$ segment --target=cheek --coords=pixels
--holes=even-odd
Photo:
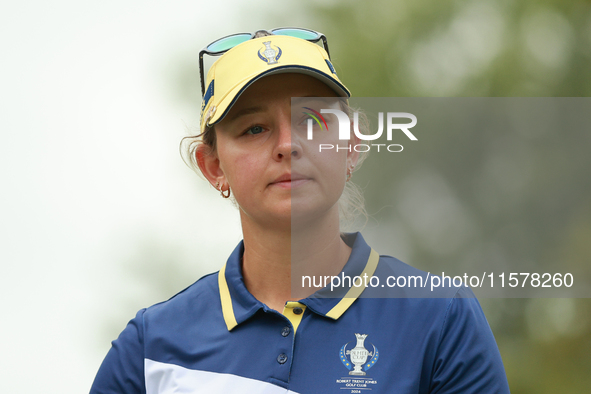
[[[332,200],[334,199],[338,199],[342,193],[345,186],[346,178],[346,162],[347,156],[345,151],[336,152],[332,151],[322,151],[324,152],[317,153],[310,157],[311,162],[315,168],[321,188],[324,194]]]
[[[320,152],[317,146],[314,151],[310,152],[309,153],[310,160],[316,168],[324,173],[334,176],[338,174],[345,174],[346,170],[347,150],[344,149],[337,152],[336,149],[324,150]]]
[[[219,152],[220,166],[231,188],[238,192],[242,187],[253,187],[257,177],[260,172],[258,157],[250,152],[243,152],[236,150],[231,152],[224,151]]]

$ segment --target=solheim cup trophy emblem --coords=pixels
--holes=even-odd
[[[354,333],[357,339],[357,343],[354,349],[346,351],[346,354],[350,356],[351,361],[354,365],[354,370],[349,372],[349,375],[356,375],[363,376],[367,374],[361,370],[362,366],[366,361],[368,357],[372,355],[364,346],[364,341],[368,334],[362,334]]]
[[[373,352],[368,351],[364,346],[364,342],[368,335],[355,333],[356,339],[357,339],[356,346],[352,349],[346,350],[348,343],[341,348],[340,357],[343,364],[350,370],[349,375],[362,376],[366,375],[366,371],[372,367],[377,362],[378,356],[378,352],[374,344],[370,344],[373,348]],[[354,366],[351,371],[351,362]],[[346,356],[349,356],[350,364]],[[370,356],[371,358],[368,363],[367,361]]]
[[[281,48],[277,47],[277,51],[271,47],[271,41],[262,42],[265,46],[265,48],[261,54],[261,50],[258,51],[258,55],[260,59],[264,61],[269,65],[278,63],[278,59],[282,56],[282,52]]]

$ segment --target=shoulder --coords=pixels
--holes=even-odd
[[[482,392],[509,393],[506,375],[494,336],[481,307],[472,290],[456,280],[457,287],[451,281],[418,269],[390,256],[381,256],[375,274],[381,281],[390,278],[390,282],[385,292],[381,286],[376,294],[384,298],[378,301],[382,309],[389,308],[397,317],[397,323],[409,327],[405,332],[408,338],[413,338],[419,343],[425,339],[431,344],[425,350],[432,365],[430,372],[430,391],[440,393],[455,392],[478,393]]]
[[[381,255],[376,268],[372,275],[364,280],[365,288],[359,297],[356,308],[363,311],[364,319],[375,321],[382,325],[395,325],[404,329],[404,334],[419,338],[428,338],[434,350],[445,333],[457,324],[468,328],[470,319],[477,319],[479,323],[485,323],[476,325],[490,331],[479,304],[471,289],[462,285],[454,286],[447,281],[442,284],[439,277],[411,266],[391,256]]]
[[[140,310],[135,317],[128,324],[117,340],[113,342],[113,346],[123,350],[133,349],[132,353],[146,355],[152,347],[154,338],[170,337],[177,335],[179,326],[188,326],[203,325],[216,312],[221,316],[221,307],[217,282],[217,273],[213,273],[203,277],[188,287],[167,300]]]
[[[447,392],[459,387],[468,388],[463,392],[509,393],[508,383],[499,350],[492,332],[480,304],[470,289],[460,288],[455,296],[450,300],[439,335],[437,354],[433,368],[432,387],[437,388],[436,392]]]
[[[175,295],[168,300],[140,310],[121,333],[118,338],[114,341],[98,372],[90,393],[124,392],[129,393],[145,393],[144,374],[144,360],[156,357],[163,351],[156,344],[167,343],[178,337],[181,341],[185,339],[180,331],[180,327],[192,327],[207,324],[208,315],[217,311],[221,314],[216,272],[203,277],[193,284]]]
[[[406,279],[406,287],[393,295],[403,296],[414,295],[422,298],[409,299],[408,304],[413,306],[406,309],[406,313],[425,324],[430,324],[433,343],[433,352],[430,388],[433,392],[443,393],[461,391],[467,393],[508,393],[509,389],[504,368],[494,336],[482,309],[472,290],[457,280],[455,284],[447,276],[441,277],[410,266],[390,256],[380,256],[380,264],[375,273],[396,276],[398,286]]]
[[[153,305],[145,309],[143,316],[144,319],[164,321],[168,318],[173,317],[178,318],[179,316],[186,315],[188,311],[192,311],[197,315],[215,306],[219,306],[220,302],[218,280],[218,271],[204,276],[191,285],[176,294],[167,300]]]

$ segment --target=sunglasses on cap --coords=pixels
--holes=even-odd
[[[205,76],[203,60],[204,54],[215,56],[223,54],[232,48],[256,37],[257,33],[261,32],[265,32],[272,35],[288,36],[303,39],[315,43],[322,40],[323,46],[330,58],[329,50],[326,38],[324,34],[312,30],[301,28],[277,28],[270,30],[260,30],[254,33],[240,33],[234,34],[215,40],[204,48],[199,53],[199,62],[202,97],[205,93]]]

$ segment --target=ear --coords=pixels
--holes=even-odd
[[[223,187],[224,183],[226,182],[224,173],[221,168],[219,159],[215,150],[204,144],[200,144],[195,151],[195,155],[198,166],[202,173],[211,184],[215,187],[219,182],[219,188]]]

